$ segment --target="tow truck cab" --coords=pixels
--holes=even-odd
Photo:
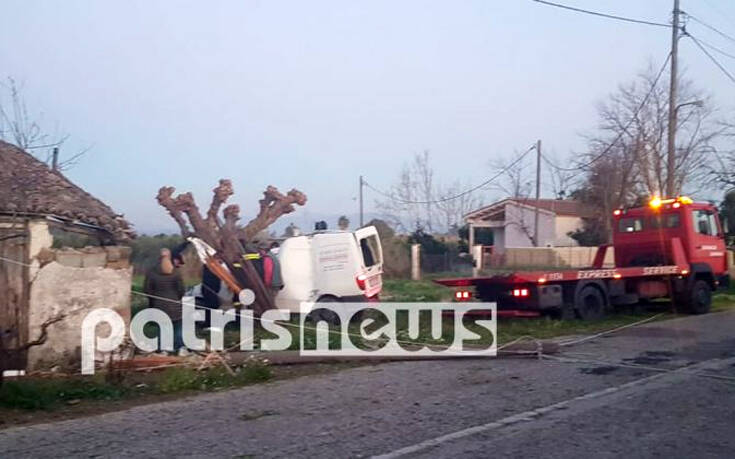
[[[717,209],[709,203],[696,203],[686,196],[674,199],[662,200],[655,198],[647,206],[629,209],[621,209],[614,211],[613,222],[613,237],[616,267],[662,266],[675,264],[673,249],[674,245],[669,242],[674,238],[679,239],[687,260],[690,266],[689,271],[696,277],[704,278],[715,286],[730,279],[727,275],[726,252],[723,229],[719,219]]]

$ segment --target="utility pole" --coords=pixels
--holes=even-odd
[[[58,168],[58,157],[59,149],[56,145],[56,147],[53,147],[52,154],[52,170],[57,172]]]
[[[537,157],[536,178],[536,190],[535,195],[536,203],[535,207],[534,224],[534,246],[539,247],[539,210],[540,188],[541,164],[541,140],[538,140],[536,146]]]
[[[363,200],[363,190],[364,182],[363,177],[361,174],[359,177],[359,223],[360,227],[363,227],[364,223]]]
[[[675,146],[677,115],[676,101],[677,97],[677,77],[678,55],[679,21],[680,10],[679,7],[679,0],[674,0],[672,28],[671,59],[668,120],[667,159],[666,197],[670,198],[675,196]]]

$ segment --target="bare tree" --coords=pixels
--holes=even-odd
[[[391,226],[400,231],[406,231],[412,229],[414,225],[418,226],[421,225],[421,209],[418,205],[413,203],[419,201],[419,194],[417,190],[417,185],[410,166],[406,164],[402,168],[398,180],[389,190],[389,196],[386,196],[376,201],[376,206],[381,212]]]
[[[43,129],[41,121],[43,117],[42,113],[35,117],[30,113],[23,95],[23,87],[13,77],[7,77],[6,81],[0,83],[0,139],[13,143],[24,150],[29,152],[56,170],[66,170],[75,165],[92,147],[87,147],[64,159],[58,157],[59,151],[63,145],[69,138],[69,134],[50,134]]]
[[[599,131],[587,137],[590,150],[576,159],[581,178],[579,188],[572,193],[574,198],[582,200],[598,211],[598,217],[587,222],[604,240],[610,237],[610,214],[618,207],[633,205],[652,195],[662,196],[666,188],[667,173],[668,89],[663,74],[650,66],[632,82],[622,85],[605,101],[598,105]],[[688,80],[680,79],[679,84],[679,102],[677,106],[677,143],[675,149],[675,188],[678,194],[692,190],[707,180],[709,165],[714,161],[712,146],[726,130],[714,117],[715,110],[711,99]]]
[[[717,186],[724,186],[730,188],[735,187],[735,121],[724,121],[721,123],[722,135],[722,148],[712,147],[711,151],[714,157],[714,161],[707,162],[708,170],[707,176],[710,184]]]
[[[654,68],[649,67],[647,71],[641,73],[635,81],[619,87],[598,109],[600,120],[600,134],[591,137],[592,144],[608,145],[614,140],[633,155],[636,190],[639,194],[662,195],[667,179],[667,170],[668,92],[664,79],[659,78]],[[691,81],[682,78],[679,82],[679,103],[676,107],[677,113],[677,143],[675,149],[675,188],[678,193],[701,182],[706,174],[706,167],[712,143],[723,131],[713,116],[714,109],[712,101],[704,92],[695,88]]]
[[[547,161],[546,156],[543,157],[546,166],[543,172],[549,179],[548,185],[556,199],[565,199],[569,197],[579,174],[576,172],[567,168],[560,168],[555,166],[561,162],[553,155],[549,155],[549,159]]]
[[[528,199],[533,188],[533,183],[532,172],[529,164],[525,159],[512,166],[513,161],[509,159],[502,159],[490,164],[492,171],[502,174],[497,180],[489,186],[508,197],[522,199]],[[516,151],[514,157],[520,156],[520,153]]]
[[[417,228],[421,228],[430,233],[440,228],[447,230],[461,226],[463,215],[473,209],[480,201],[479,192],[462,193],[461,182],[457,181],[449,185],[442,185],[436,181],[428,150],[413,156],[411,161],[403,166],[396,182],[389,190],[388,195],[376,201],[376,205],[388,222],[397,230],[409,231]]]
[[[471,185],[457,180],[450,185],[444,186],[438,184],[436,194],[438,198],[436,205],[437,210],[442,219],[443,226],[450,232],[458,231],[459,227],[462,226],[464,216],[471,211],[476,209],[482,205],[482,197],[474,193],[466,193],[465,190],[471,189]]]

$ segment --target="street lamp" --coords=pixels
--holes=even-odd
[[[678,110],[683,107],[690,105],[698,107],[702,107],[705,103],[701,100],[695,100],[689,102],[683,103],[675,106],[674,110],[669,112],[668,140],[667,149],[667,165],[666,188],[666,194],[669,198],[675,194],[674,186],[675,186],[674,176],[675,166],[675,142],[677,118]],[[673,102],[673,96],[669,98]]]
[[[675,112],[678,112],[679,109],[685,106],[690,106],[688,105],[695,106],[699,108],[700,108],[704,106],[704,102],[701,100],[696,100],[692,101],[680,104],[675,107]]]

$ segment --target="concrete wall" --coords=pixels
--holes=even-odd
[[[580,217],[566,216],[556,216],[556,236],[554,245],[557,247],[573,247],[578,246],[578,242],[569,237],[567,234],[583,227],[583,221]]]
[[[132,281],[132,269],[129,262],[130,251],[128,247],[89,247],[82,249],[51,249],[52,239],[46,222],[31,222],[31,277],[29,311],[29,340],[37,338],[42,323],[61,313],[66,314],[64,320],[49,327],[47,340],[44,345],[31,348],[28,354],[28,369],[48,368],[56,365],[75,366],[80,359],[81,323],[87,313],[96,308],[108,308],[118,311],[128,325],[130,320],[130,293]]]

